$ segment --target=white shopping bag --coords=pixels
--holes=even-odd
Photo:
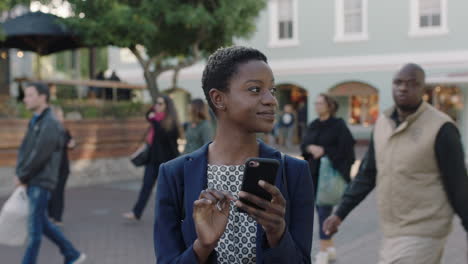
[[[26,240],[27,234],[27,223],[29,212],[29,204],[25,186],[18,186],[15,190],[5,203],[0,213],[0,244],[12,246],[22,246]]]

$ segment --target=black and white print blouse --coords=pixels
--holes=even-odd
[[[228,223],[225,231],[217,245],[216,250],[218,263],[256,263],[256,235],[257,229],[255,220],[245,213],[238,212],[233,204],[231,204]],[[241,186],[245,165],[230,166],[220,165],[208,165],[207,177],[208,179],[208,188],[220,191],[228,191],[237,199]]]

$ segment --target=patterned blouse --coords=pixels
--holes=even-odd
[[[255,220],[251,217],[244,213],[238,212],[233,204],[231,204],[228,224],[225,231],[220,240],[216,248],[218,263],[256,263],[256,235],[257,229]],[[237,199],[241,186],[245,165],[230,166],[220,165],[208,165],[208,170],[207,174],[208,180],[208,188],[220,191],[228,191]]]

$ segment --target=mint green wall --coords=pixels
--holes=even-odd
[[[368,0],[368,41],[348,43],[334,43],[335,27],[335,0],[298,0],[299,19],[299,46],[284,48],[269,48],[269,16],[267,8],[261,13],[257,26],[257,31],[249,41],[241,41],[237,43],[256,47],[268,53],[270,59],[287,59],[311,57],[348,56],[380,54],[419,52],[468,49],[468,30],[464,22],[468,8],[468,0],[448,0],[448,27],[449,31],[448,35],[438,36],[413,38],[408,35],[410,28],[410,0],[398,1]]]

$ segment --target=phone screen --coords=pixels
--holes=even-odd
[[[246,161],[244,174],[242,183],[241,190],[252,194],[269,201],[272,199],[271,194],[258,185],[259,180],[263,180],[273,185],[275,184],[276,177],[279,165],[279,161],[274,159],[260,158],[250,158]],[[258,209],[263,209],[250,202],[246,200],[241,198],[241,202]]]

